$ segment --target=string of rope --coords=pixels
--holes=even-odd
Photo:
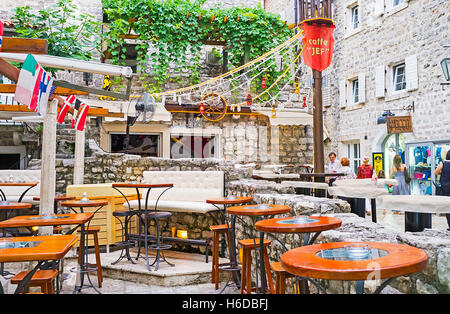
[[[211,83],[216,81],[221,78],[226,77],[234,73],[250,66],[255,63],[272,54],[289,44],[293,41],[297,39],[303,34],[303,30],[286,41],[268,52],[257,58],[247,63],[228,72],[206,81],[201,83],[186,87],[174,90],[163,92],[150,94],[155,97],[166,95],[174,94],[180,92],[197,88]]]

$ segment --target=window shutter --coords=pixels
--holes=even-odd
[[[418,72],[417,55],[412,55],[405,58],[405,67],[406,83],[406,87],[407,91],[411,91],[417,89],[418,89]]]
[[[375,82],[376,80],[375,96],[378,98],[380,98],[385,96],[385,67],[383,66],[377,66],[375,70]]]
[[[382,16],[380,15],[384,14],[384,1],[386,0],[376,0],[375,2],[375,6],[374,13],[375,17]]]
[[[359,103],[364,103],[366,102],[365,79],[365,75],[366,74],[362,73],[358,75],[358,97]]]
[[[339,102],[340,108],[345,108],[346,106],[346,82],[345,80],[341,80],[340,82],[339,80]]]

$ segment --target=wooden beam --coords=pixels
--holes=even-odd
[[[108,109],[95,107],[90,107],[88,112],[88,116],[92,116],[113,117],[117,117],[121,118],[124,117],[124,113],[110,113]],[[0,111],[15,112],[34,112],[27,107],[29,106],[23,105],[16,105],[0,104]],[[68,112],[73,113],[73,108],[70,108]],[[56,109],[59,113],[60,108]]]
[[[77,90],[60,87],[57,87],[54,93],[57,95],[88,95],[88,93],[83,91],[79,91]],[[0,93],[15,93],[16,88],[16,84],[0,84]]]
[[[27,38],[7,37],[3,37],[2,48],[1,52],[18,53],[43,54],[47,54],[48,50],[48,44],[47,40],[43,39],[31,39]]]

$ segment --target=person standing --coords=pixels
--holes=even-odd
[[[369,157],[365,156],[363,158],[363,164],[358,167],[357,170],[357,179],[359,179],[372,178],[373,174],[373,170],[374,172],[372,165],[369,164]]]
[[[445,196],[450,196],[450,149],[449,149],[446,154],[446,160],[442,161],[438,166],[435,171],[435,175],[440,175],[440,182],[442,189],[442,195]],[[449,227],[447,230],[450,231],[450,214],[446,214],[447,223]]]
[[[327,173],[336,173],[341,170],[341,165],[339,161],[340,160],[336,160],[336,153],[332,152],[330,152],[329,155],[330,162],[328,166]],[[336,177],[326,177],[326,181],[330,187],[332,184],[336,179]]]
[[[345,174],[345,176],[343,176],[337,177],[337,180],[353,179],[356,177],[354,172],[352,168],[349,166],[350,162],[348,158],[344,157],[340,159],[341,167],[339,171]]]
[[[390,176],[388,177],[392,179],[395,178],[398,183],[398,185],[394,186],[393,189],[392,195],[409,195],[410,193],[409,186],[410,180],[407,171],[406,165],[402,163],[401,157],[398,153],[394,157],[393,161],[393,165],[390,171]]]

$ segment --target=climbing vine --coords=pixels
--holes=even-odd
[[[104,20],[105,26],[103,32],[104,45],[108,47],[107,56],[113,64],[124,64],[127,51],[127,41],[132,37],[136,45],[139,77],[147,82],[146,88],[152,92],[160,92],[165,83],[174,81],[188,83],[198,83],[201,67],[201,48],[207,41],[224,42],[227,54],[227,63],[230,68],[236,67],[254,59],[285,41],[293,35],[293,31],[281,20],[279,16],[266,11],[260,6],[254,8],[240,7],[222,8],[218,6],[208,9],[203,7],[205,0],[164,0],[103,0]],[[268,87],[285,68],[273,65],[267,67],[264,76]],[[252,84],[252,90],[262,89],[261,82]],[[216,48],[214,53],[221,57],[219,52]]]

